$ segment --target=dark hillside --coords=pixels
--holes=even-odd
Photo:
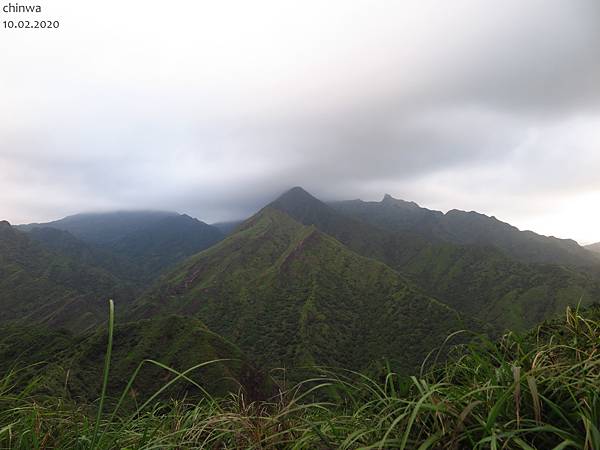
[[[20,228],[26,231],[39,227],[49,227],[67,231],[85,242],[103,245],[109,244],[115,242],[131,233],[144,228],[152,224],[168,217],[178,216],[176,212],[154,211],[115,211],[117,212],[95,213],[83,213],[70,216],[55,221],[38,224],[36,223],[20,226]]]
[[[224,395],[242,388],[250,398],[263,398],[271,393],[272,388],[265,374],[255,368],[235,346],[209,330],[199,320],[174,316],[121,324],[115,327],[108,396],[117,399],[140,363],[146,359],[152,359],[180,372],[199,364],[220,360],[190,372],[189,377],[213,395]],[[103,325],[94,333],[83,335],[75,335],[64,330],[54,330],[41,326],[1,327],[0,348],[0,367],[19,369],[18,378],[24,380],[35,376],[42,377],[43,381],[39,386],[40,393],[77,398],[83,401],[93,401],[100,395],[107,340],[107,331]],[[176,376],[173,372],[146,362],[134,381],[132,395],[141,400],[147,398]],[[176,383],[167,393],[182,398],[185,393],[197,395],[202,392],[186,381]]]
[[[0,306],[0,323],[19,322],[30,324],[35,323],[66,327],[72,329],[86,329],[100,322],[107,297],[113,297],[126,306],[133,298],[133,291],[129,286],[101,267],[90,265],[64,255],[50,251],[24,233],[4,222],[0,222]]]
[[[117,240],[107,248],[115,254],[120,256],[132,266],[136,268],[136,272],[142,280],[152,281],[166,269],[174,266],[184,259],[209,247],[222,240],[225,236],[220,230],[199,220],[184,214],[180,215],[170,216],[155,222],[148,226],[132,232]]]
[[[431,242],[441,241],[461,245],[493,246],[503,251],[509,256],[522,262],[567,265],[578,267],[600,266],[599,262],[588,251],[572,240],[543,236],[530,231],[521,231],[517,228],[498,219],[474,212],[467,212],[454,209],[445,214],[441,212],[419,207],[416,203],[396,199],[386,194],[381,202],[365,202],[360,200],[333,202],[328,205],[340,212],[392,232],[417,234]]]
[[[217,228],[184,214],[155,211],[119,211],[121,212],[80,214],[45,224],[30,224],[19,228],[30,233],[32,237],[40,242],[48,249],[76,259],[83,263],[90,263],[104,268],[120,278],[130,280],[143,289],[150,284],[165,270],[175,265],[187,257],[207,248],[223,239],[225,234]]]

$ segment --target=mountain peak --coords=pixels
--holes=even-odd
[[[282,194],[277,200],[284,199],[303,199],[301,198],[310,199],[314,199],[316,198],[300,186],[295,186],[290,189]]]
[[[411,202],[400,199],[397,199],[391,196],[390,194],[386,193],[381,201],[382,204],[394,205],[398,206],[411,207],[420,207],[415,202]]]
[[[339,218],[340,214],[328,205],[316,198],[300,187],[296,187],[286,192],[268,206],[285,213],[297,221],[305,225],[315,225],[320,226],[325,230],[337,223],[346,221],[346,218]]]
[[[283,210],[301,208],[305,208],[309,206],[313,206],[322,202],[313,196],[301,187],[296,186],[279,196],[271,205]]]
[[[2,233],[2,236],[12,236],[14,235],[16,230],[14,229],[13,228],[9,222],[5,220],[1,220],[3,221],[0,221],[0,233]]]
[[[12,237],[14,235],[15,231],[8,221],[4,220],[0,221],[0,233],[3,238],[8,236]]]

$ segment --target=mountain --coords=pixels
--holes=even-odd
[[[313,225],[363,256],[377,259],[411,278],[423,291],[461,312],[492,324],[500,329],[512,329],[525,330],[539,322],[564,310],[565,306],[581,301],[586,305],[600,294],[599,281],[592,275],[563,267],[522,262],[491,245],[461,245],[430,237],[419,229],[426,230],[429,213],[415,204],[396,200],[387,196],[382,206],[367,205],[372,214],[360,215],[349,208],[367,202],[351,201],[341,208],[339,203],[327,205],[300,188],[294,188],[272,203],[271,207],[282,211],[306,225]],[[388,208],[416,211],[409,216],[412,226],[404,226],[408,231],[395,231],[404,216],[400,214],[378,214]]]
[[[221,222],[210,224],[214,227],[215,227],[221,231],[224,235],[228,235],[232,233],[239,225],[243,223],[243,220],[237,220],[235,221]]]
[[[283,212],[302,224],[315,227],[321,231],[335,238],[355,252],[396,266],[405,262],[427,245],[427,241],[417,235],[392,233],[381,229],[369,223],[342,213],[319,200],[300,187],[294,187],[269,204],[269,207]]]
[[[98,323],[101,316],[99,312],[108,297],[112,297],[125,304],[131,301],[133,295],[130,287],[104,269],[61,254],[50,251],[27,235],[11,226],[7,221],[1,221],[0,226],[0,306],[0,322],[43,323],[55,326],[63,326],[73,329],[85,329]]]
[[[508,255],[523,262],[529,262],[566,265],[582,267],[589,266],[598,266],[598,260],[585,249],[572,240],[543,236],[530,231],[521,231],[517,228],[498,219],[474,212],[455,210],[444,213],[419,207],[416,203],[395,199],[387,193],[381,202],[366,202],[359,200],[332,202],[329,205],[338,211],[392,232],[416,234],[432,242],[440,241],[463,245],[493,246],[503,251]]]
[[[600,242],[597,243],[585,246],[586,249],[592,252],[596,253],[600,253]]]
[[[156,277],[164,270],[175,265],[186,258],[207,248],[222,240],[225,236],[219,229],[187,215],[183,214],[167,217],[152,223],[145,227],[129,233],[114,242],[106,248],[118,255],[122,256],[127,262],[136,267],[143,278],[150,280]]]
[[[165,277],[153,291],[135,303],[132,317],[154,317],[173,313],[200,318],[209,328],[235,343],[261,367],[293,367],[319,365],[357,369],[366,368],[375,359],[385,357],[394,360],[399,370],[408,371],[419,365],[428,352],[442,343],[448,334],[454,330],[476,326],[450,308],[423,294],[413,287],[410,282],[381,262],[360,256],[314,226],[306,226],[269,205],[240,226],[235,233],[216,245],[192,257]]]
[[[60,255],[68,258],[78,265],[90,265],[99,267],[122,280],[127,280],[132,283],[135,282],[135,273],[139,270],[122,257],[110,251],[82,241],[67,231],[49,227],[40,227],[31,228],[27,233],[28,237],[39,244],[51,253]]]
[[[188,377],[212,394],[223,395],[243,388],[247,396],[253,399],[266,397],[272,388],[269,379],[252,365],[237,347],[211,331],[197,319],[174,316],[168,316],[153,319],[115,325],[108,394],[110,398],[118,398],[142,360],[152,359],[180,372],[202,363],[210,363],[189,373]],[[36,375],[44,378],[43,389],[54,395],[64,395],[94,402],[100,394],[107,339],[107,332],[105,328],[83,335],[76,335],[64,330],[57,330],[41,326],[33,327],[1,327],[0,342],[0,366],[18,368],[20,377],[26,379]],[[150,363],[145,363],[134,381],[132,394],[140,400],[148,397],[177,375]],[[201,392],[187,381],[181,380],[166,392],[177,397]]]
[[[270,204],[269,206],[285,213],[299,222],[305,225],[313,225],[323,232],[335,236],[342,242],[352,248],[358,248],[367,245],[364,241],[365,235],[372,234],[372,227],[361,221],[355,220],[341,215],[327,205],[312,196],[301,187],[294,187],[283,194]]]
[[[548,264],[527,264],[509,257],[494,247],[470,246],[458,246],[448,243],[429,246],[402,267],[403,272],[410,275],[428,293],[461,312],[472,316],[491,324],[500,329],[524,331],[547,319],[552,318],[564,311],[567,306],[574,306],[580,302],[584,305],[590,304],[600,298],[600,284],[597,277],[571,268]]]
[[[117,212],[93,213],[85,213],[69,216],[55,221],[44,223],[34,223],[20,226],[20,228],[26,231],[38,227],[48,227],[67,231],[79,239],[88,243],[105,245],[113,243],[136,231],[147,227],[154,223],[167,218],[179,215],[173,212],[157,211],[115,211]]]
[[[224,234],[217,228],[184,214],[156,211],[122,211],[107,213],[80,214],[44,224],[31,224],[20,227],[48,247],[56,251],[69,253],[78,252],[83,259],[93,258],[95,263],[105,267],[122,278],[135,281],[144,285],[153,280],[164,270],[175,265],[189,256],[207,248],[224,238]],[[63,234],[48,232],[52,229],[63,231]]]

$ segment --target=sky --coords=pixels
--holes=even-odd
[[[131,0],[127,1],[23,0],[21,4],[41,4],[41,16],[0,13],[0,20],[48,19],[61,21],[55,30],[0,30],[0,218],[15,223],[43,222],[79,212],[124,209],[166,209],[187,213],[208,222],[245,218],[286,189],[299,185],[323,200],[355,199],[380,200],[385,193],[437,210],[474,210],[543,234],[575,239],[584,244],[600,241],[600,2],[596,0],[421,0],[235,1]]]

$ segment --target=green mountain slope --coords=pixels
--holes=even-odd
[[[360,256],[312,226],[305,226],[272,207],[267,207],[243,224],[236,233],[213,247],[192,257],[165,278],[160,286],[137,303],[133,315],[150,317],[172,312],[201,318],[210,329],[233,341],[260,365],[268,367],[322,365],[360,369],[367,367],[373,360],[384,357],[395,360],[400,370],[413,370],[429,351],[439,345],[451,331],[474,325],[465,323],[455,311],[420,293],[405,279],[382,263]]]
[[[565,267],[553,265],[527,264],[509,258],[502,252],[492,247],[462,247],[449,244],[441,244],[427,247],[401,268],[404,272],[412,275],[425,290],[459,311],[494,325],[498,328],[524,331],[544,320],[560,314],[567,306],[579,303],[586,305],[593,303],[600,297],[600,284],[596,278],[586,273]]]
[[[380,259],[384,259],[388,250],[396,246],[391,244],[395,236],[391,233],[385,232],[368,223],[340,213],[311,195],[300,187],[295,187],[283,194],[268,206],[285,213],[297,221],[305,225],[314,226],[325,233],[336,238],[351,249],[361,254]],[[418,239],[418,246],[425,245],[425,241]],[[405,244],[409,244],[408,238]]]
[[[524,330],[562,311],[566,305],[576,304],[580,300],[586,305],[600,292],[598,280],[594,276],[564,267],[522,263],[493,246],[469,245],[459,245],[410,233],[393,232],[387,229],[393,227],[377,220],[378,225],[362,221],[363,217],[353,217],[318,200],[300,188],[294,188],[271,204],[307,225],[313,225],[339,240],[353,250],[365,256],[377,259],[410,277],[425,292],[463,313],[494,324],[498,328]],[[405,209],[416,209],[424,214],[416,205],[400,201],[399,206]]]
[[[432,242],[441,241],[462,245],[472,245],[493,246],[503,251],[508,255],[523,262],[545,263],[578,266],[598,266],[598,261],[588,251],[572,240],[543,236],[530,231],[521,231],[515,227],[498,219],[474,212],[451,210],[445,214],[419,207],[416,203],[395,199],[386,194],[381,202],[366,202],[359,200],[336,202],[329,203],[333,208],[345,214],[393,232],[416,234]]]
[[[344,372],[324,371],[319,378],[277,393],[276,397],[250,403],[245,392],[198,401],[194,398],[184,401],[179,397],[151,403],[138,414],[123,414],[101,421],[100,449],[130,448],[291,449],[352,449],[356,448],[457,449],[491,448],[514,449],[552,449],[569,448],[587,450],[600,448],[598,409],[600,378],[600,308],[584,310],[566,310],[560,319],[541,324],[528,334],[508,333],[496,342],[483,340],[457,350],[446,363],[411,377],[402,376],[385,368],[376,376],[353,377]],[[0,431],[0,447],[26,449],[43,447],[53,449],[88,448],[94,436],[93,423],[98,403],[71,401],[61,396],[37,396],[14,387],[15,377],[3,377],[0,369]],[[3,350],[0,333],[0,358]]]
[[[113,253],[120,256],[131,265],[135,267],[143,280],[151,280],[157,276],[164,270],[175,265],[186,258],[213,245],[223,239],[225,235],[217,228],[183,214],[164,218],[145,227],[125,235],[107,247]]]
[[[115,327],[108,393],[109,397],[118,398],[140,363],[146,359],[152,359],[180,372],[200,364],[221,360],[204,366],[189,373],[189,377],[210,393],[216,395],[222,395],[242,389],[251,398],[262,398],[270,393],[271,385],[266,375],[253,367],[237,347],[209,330],[197,319],[174,316],[168,316],[149,320],[120,324]],[[97,399],[100,395],[107,337],[107,331],[103,326],[95,332],[77,336],[64,330],[55,330],[42,326],[30,327],[0,327],[0,368],[20,368],[19,377],[25,381],[40,375],[44,381],[38,388],[53,395],[64,395],[89,401]],[[134,381],[132,395],[141,400],[151,395],[164,385],[175,378],[176,374],[150,363],[145,363]],[[187,382],[177,382],[167,391],[169,395],[181,397],[185,393],[198,394],[202,392]]]
[[[76,259],[50,251],[24,233],[14,228],[4,220],[0,225],[0,323],[19,321],[25,323],[43,323],[75,329],[84,329],[96,324],[101,316],[100,312],[109,296],[125,304],[132,300],[132,290],[120,280],[102,268],[83,263]]]
[[[78,265],[98,267],[110,273],[116,277],[134,284],[139,284],[139,269],[123,257],[113,252],[85,242],[77,238],[67,231],[49,227],[36,227],[27,232],[27,236],[38,243],[51,253],[60,255],[69,259]]]
[[[20,227],[51,250],[77,257],[82,262],[91,262],[107,269],[117,276],[144,285],[152,281],[163,271],[175,265],[187,257],[207,248],[224,238],[225,234],[217,228],[183,214],[155,211],[122,211],[109,213],[80,214],[45,224],[32,224]],[[63,233],[52,232],[49,230],[59,230]]]

